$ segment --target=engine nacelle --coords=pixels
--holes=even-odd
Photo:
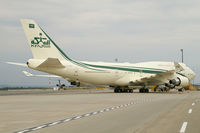
[[[188,78],[184,77],[177,77],[177,79],[173,79],[169,81],[169,83],[175,85],[176,86],[180,86],[184,87],[189,85],[189,81]]]
[[[165,86],[171,88],[171,89],[175,88],[175,85],[169,83],[165,83]]]
[[[80,87],[80,82],[78,81],[75,81],[71,82],[71,85],[77,85],[75,86]]]
[[[181,80],[178,76],[177,79],[173,79],[169,81],[169,83],[175,85],[176,86],[180,86],[181,82]]]

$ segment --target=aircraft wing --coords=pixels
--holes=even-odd
[[[140,85],[138,86],[143,85],[160,85],[168,82],[171,77],[173,77],[175,70],[170,70],[168,71],[163,73],[151,75],[151,76],[138,79],[137,79],[134,81],[130,82],[131,85]]]
[[[130,82],[131,85],[161,85],[165,83],[168,83],[170,79],[172,79],[174,77],[174,73],[179,72],[184,70],[184,69],[179,63],[175,62],[174,63],[174,68],[165,72],[157,74],[156,74],[149,76],[141,78],[135,80]]]

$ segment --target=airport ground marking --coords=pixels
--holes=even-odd
[[[188,113],[191,114],[192,113],[192,109],[189,109]]]
[[[141,101],[131,102],[127,104],[122,104],[118,106],[107,108],[105,108],[101,110],[89,113],[88,113],[81,115],[76,116],[69,118],[64,119],[52,122],[37,126],[31,128],[23,129],[24,130],[13,132],[16,133],[26,133],[41,129],[53,126],[60,124],[69,122],[73,120],[76,120],[81,118],[88,117],[94,115],[96,115],[100,113],[107,112],[109,111],[118,109],[127,107],[132,105],[141,103],[153,101],[148,99],[145,100],[145,99]]]
[[[180,133],[185,133],[185,132],[188,122],[184,122],[182,125],[181,130],[180,128]]]

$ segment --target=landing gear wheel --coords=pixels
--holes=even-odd
[[[131,89],[130,88],[129,93],[133,93],[133,89]]]
[[[140,91],[138,92],[143,93],[149,93],[149,89],[145,89],[143,88],[138,90]]]
[[[141,88],[143,89],[139,89],[140,94],[141,93],[145,92],[145,89]]]
[[[120,87],[116,87],[114,90],[114,93],[119,93],[120,91]]]
[[[183,89],[182,88],[177,90],[180,92],[183,92]]]

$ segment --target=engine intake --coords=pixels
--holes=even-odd
[[[71,82],[71,85],[77,85],[75,86],[80,87],[80,82],[78,81],[75,81]]]
[[[177,79],[173,79],[169,81],[169,83],[175,85],[176,86],[180,86],[181,82],[181,80],[178,76]]]
[[[173,79],[169,81],[170,82],[165,84],[167,87],[173,85],[176,86],[187,87],[189,84],[190,83],[188,78],[186,77],[178,77],[175,79]],[[171,85],[169,85],[170,83]],[[168,85],[169,86],[167,86],[167,85]]]

